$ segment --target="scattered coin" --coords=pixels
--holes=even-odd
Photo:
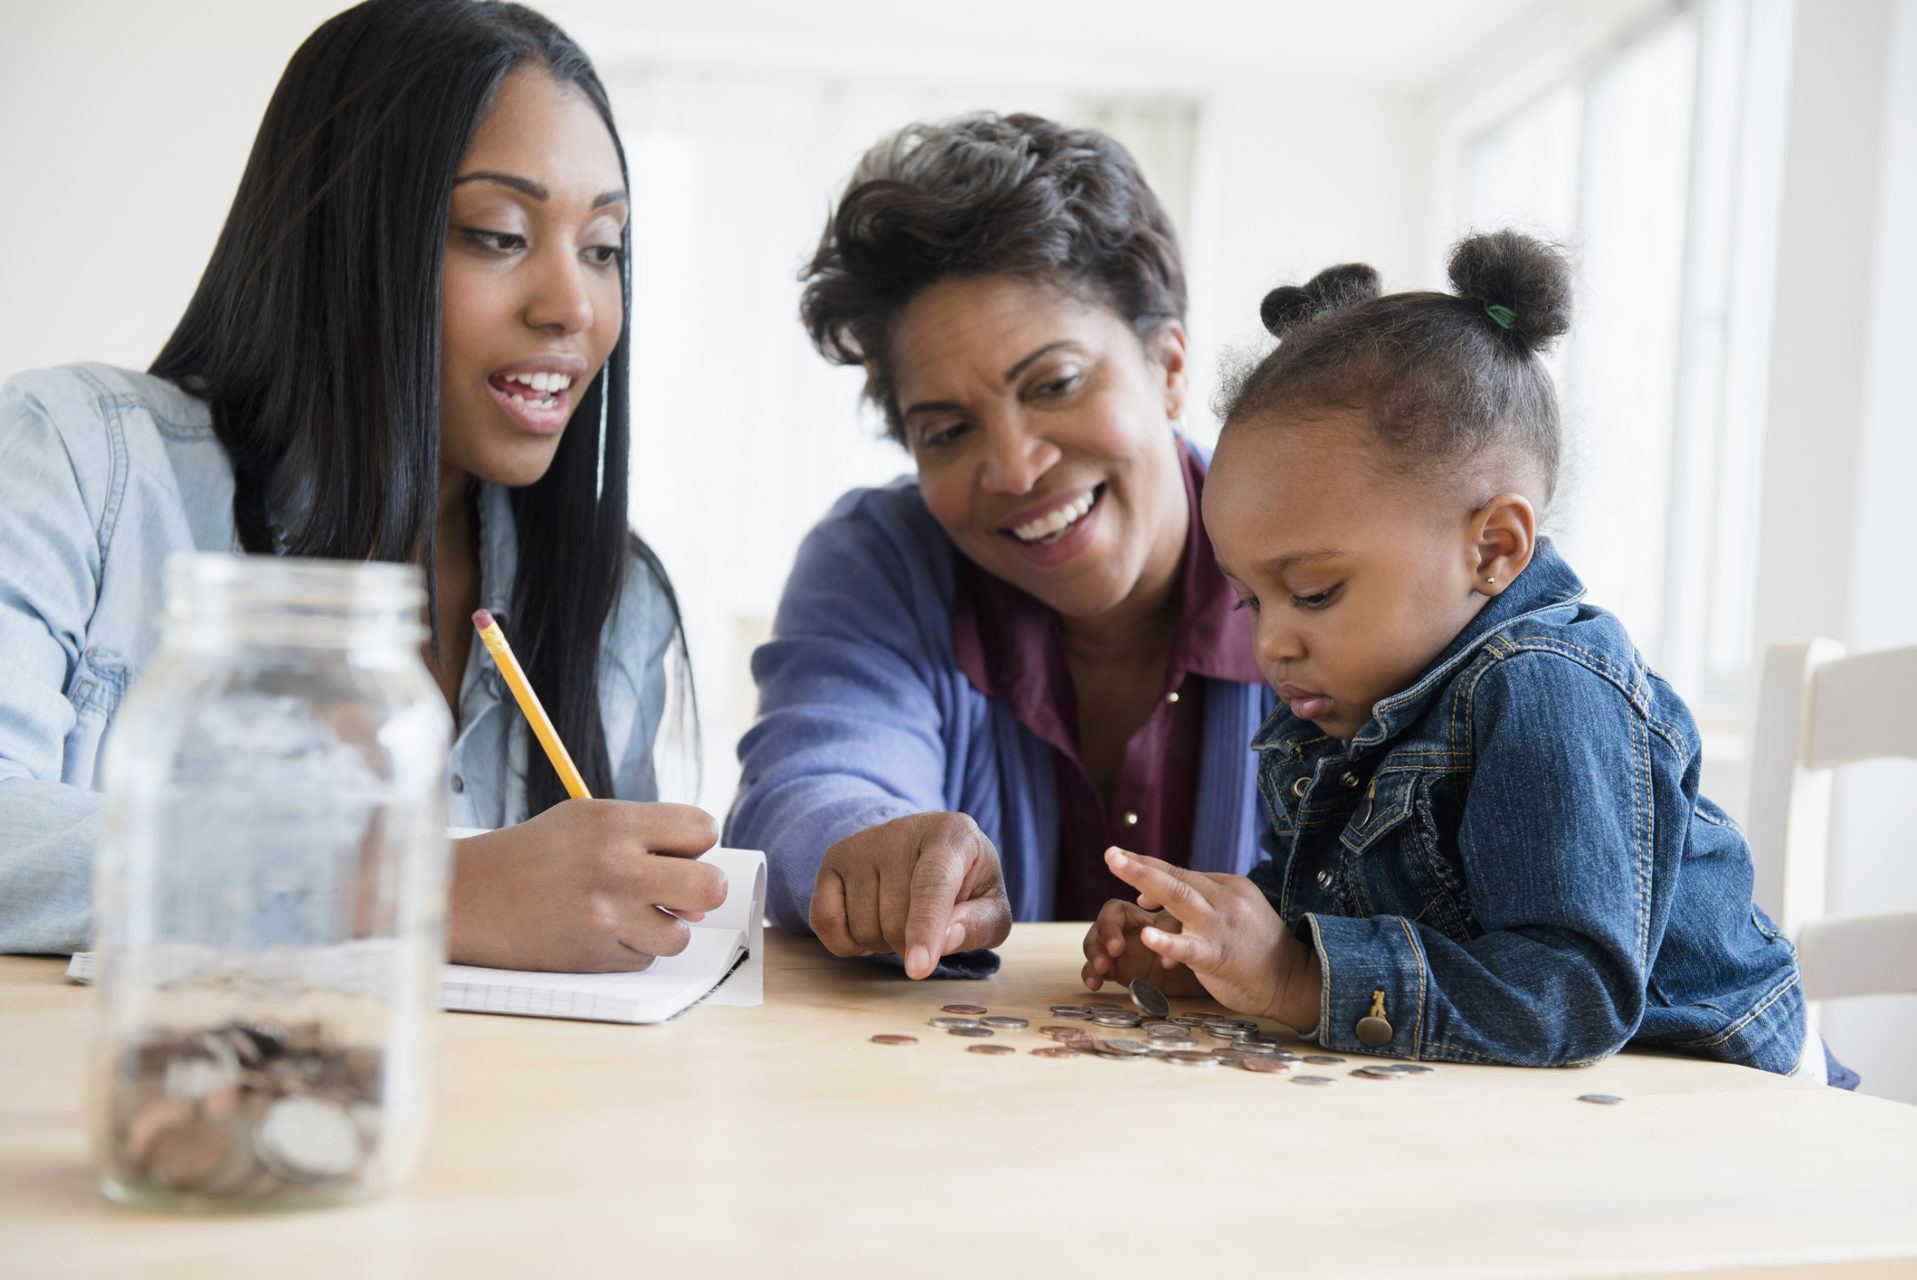
[[[929,1025],[937,1028],[949,1030],[957,1028],[976,1027],[983,1025],[978,1019],[968,1017],[939,1016],[929,1019]]]
[[[1056,1038],[1077,1038],[1091,1034],[1084,1029],[1072,1026],[1052,1024],[1037,1028],[1038,1033]]]
[[[1047,1059],[1061,1059],[1079,1056],[1077,1050],[1063,1045],[1036,1047],[1029,1051],[1029,1055]]]
[[[965,1015],[982,1015],[988,1012],[985,1007],[973,1004],[955,1003],[941,1006],[943,1012],[948,1014]]]
[[[1337,1084],[1336,1080],[1330,1077],[1314,1075],[1294,1075],[1290,1077],[1291,1083],[1316,1087],[1328,1087]]]
[[[958,1026],[947,1029],[947,1034],[957,1036],[971,1038],[989,1038],[995,1034],[991,1029],[980,1025],[975,1024],[964,1026]]]
[[[996,1044],[979,1044],[967,1046],[967,1051],[971,1053],[994,1056],[1014,1054],[1017,1050],[1010,1045]]]
[[[1119,1028],[1137,1028],[1142,1021],[1137,1014],[1123,1011],[1098,1011],[1093,1016],[1093,1022],[1099,1026]]]
[[[870,1037],[870,1041],[875,1044],[896,1046],[913,1045],[918,1043],[917,1037],[909,1035],[897,1034],[878,1034]]]
[[[1378,1080],[1401,1081],[1407,1078],[1404,1074],[1382,1066],[1365,1066],[1353,1070],[1349,1074],[1355,1077]]]
[[[1347,1061],[1345,1058],[1333,1055],[1319,1054],[1308,1054],[1303,1056],[1303,1061],[1316,1065],[1342,1065]]]
[[[1166,1060],[1176,1065],[1187,1066],[1216,1066],[1221,1060],[1210,1052],[1187,1050],[1173,1050],[1164,1055]]]
[[[1128,1056],[1143,1056],[1150,1054],[1150,1046],[1137,1040],[1115,1039],[1100,1039],[1092,1042],[1100,1051]]]
[[[1087,1007],[1082,1005],[1060,1004],[1050,1005],[1050,1012],[1052,1016],[1076,1020],[1089,1020],[1093,1012]]]
[[[1166,1018],[1170,1012],[1169,1002],[1160,989],[1146,979],[1140,978],[1130,983],[1130,991],[1132,1002],[1138,1009],[1153,1018]]]
[[[1577,1101],[1602,1105],[1619,1105],[1626,1101],[1623,1097],[1616,1095],[1592,1093],[1578,1096]]]
[[[1395,1063],[1383,1069],[1402,1075],[1420,1075],[1433,1073],[1434,1069],[1426,1065],[1407,1063]]]
[[[1022,1017],[1003,1015],[990,1015],[978,1019],[983,1026],[1001,1029],[1023,1029],[1030,1026],[1029,1021]]]
[[[1295,1064],[1266,1057],[1245,1057],[1236,1061],[1237,1065],[1247,1071],[1264,1074],[1292,1074],[1295,1070]]]

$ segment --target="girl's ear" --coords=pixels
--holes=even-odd
[[[1180,321],[1168,320],[1158,326],[1147,343],[1147,352],[1163,369],[1167,420],[1176,421],[1183,418],[1188,390],[1187,334]]]
[[[1530,501],[1520,493],[1509,491],[1494,496],[1474,513],[1470,525],[1473,537],[1474,591],[1494,598],[1527,566],[1536,549],[1536,513]]]

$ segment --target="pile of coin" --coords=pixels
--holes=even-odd
[[[1028,1050],[1031,1056],[1054,1059],[1088,1056],[1114,1061],[1155,1061],[1196,1070],[1226,1066],[1257,1074],[1284,1076],[1300,1085],[1322,1087],[1335,1084],[1337,1078],[1305,1069],[1344,1065],[1347,1060],[1336,1055],[1288,1051],[1277,1033],[1261,1028],[1256,1020],[1217,1014],[1172,1014],[1169,1001],[1153,984],[1142,980],[1131,984],[1131,1006],[1106,1001],[1049,1005],[1050,1014],[1061,1022],[1038,1026],[1035,1031],[1054,1043]],[[946,1004],[928,1025],[958,1037],[984,1041],[1004,1030],[1025,1030],[1031,1023],[1025,1017],[991,1014],[982,1004]],[[1349,1075],[1369,1080],[1401,1080],[1433,1072],[1423,1064],[1375,1062],[1352,1070]],[[882,1034],[870,1037],[873,1043],[898,1046],[917,1044],[915,1035]],[[1016,1051],[1011,1045],[973,1044],[969,1052],[1005,1056]],[[1091,1028],[1142,1033],[1143,1037],[1096,1034]]]
[[[336,1200],[373,1176],[385,1112],[381,1105],[386,1058],[379,1049],[336,1044],[320,1022],[277,1027],[248,1021],[192,1033],[154,1034],[123,1053],[112,1081],[111,1159],[115,1181],[132,1193],[229,1201]]]

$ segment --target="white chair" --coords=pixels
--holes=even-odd
[[[1771,646],[1763,667],[1752,756],[1751,793],[1746,829],[1755,862],[1757,903],[1797,942],[1807,1000],[1917,992],[1917,910],[1833,918],[1826,915],[1832,771],[1838,765],[1889,757],[1917,758],[1917,646],[1846,656],[1843,646],[1828,638]],[[1902,847],[1881,850],[1883,856],[1907,859],[1917,855],[1917,833]]]

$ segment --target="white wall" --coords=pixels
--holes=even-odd
[[[1792,185],[1801,206],[1796,273],[1779,279],[1777,360],[1772,394],[1786,393],[1770,424],[1780,443],[1767,478],[1765,563],[1760,570],[1760,630],[1766,639],[1819,633],[1842,637],[1855,651],[1917,643],[1917,516],[1910,495],[1917,468],[1917,407],[1911,377],[1917,330],[1917,0],[1854,0],[1838,8],[1801,2],[1793,116],[1830,113],[1791,139],[1805,153]],[[1828,908],[1834,915],[1917,908],[1917,761],[1856,765],[1836,777]],[[1824,1012],[1824,1031],[1834,1050],[1864,1077],[1864,1090],[1917,1104],[1917,998],[1903,996],[1834,1002]]]
[[[0,77],[0,171],[6,174],[0,213],[0,375],[84,358],[144,368],[169,335],[205,265],[242,171],[255,129],[289,55],[313,28],[344,5],[334,0],[197,0],[189,7],[119,3],[112,0],[11,0],[0,7],[0,43],[7,65]]]

